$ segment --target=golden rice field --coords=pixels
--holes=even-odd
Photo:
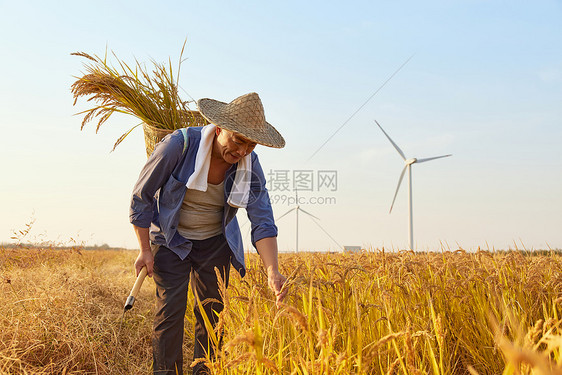
[[[257,255],[248,255],[248,275],[243,279],[233,272],[220,325],[224,330],[224,343],[216,360],[209,364],[214,374],[562,374],[561,346],[562,256],[554,252],[445,252],[427,253],[370,251],[360,254],[280,254],[281,269],[289,278],[289,294],[282,309],[276,309]],[[133,309],[126,313],[121,323],[123,304],[133,282],[132,265],[136,253],[131,251],[26,249],[0,248],[0,374],[147,374],[151,372],[151,325],[154,301],[152,280],[146,282]],[[188,308],[185,343],[186,371],[190,365],[193,315]]]

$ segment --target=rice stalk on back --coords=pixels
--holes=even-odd
[[[88,102],[95,103],[92,107],[77,114],[84,115],[81,125],[81,130],[89,122],[97,119],[96,134],[100,128],[115,112],[131,115],[142,121],[125,132],[116,142],[113,149],[124,140],[127,135],[140,124],[145,123],[159,129],[173,130],[188,126],[196,121],[194,113],[189,109],[189,101],[183,101],[179,94],[179,75],[186,42],[183,43],[176,75],[173,71],[171,60],[166,64],[153,61],[151,71],[136,59],[134,65],[130,66],[113,54],[117,63],[115,68],[108,60],[107,51],[103,58],[83,52],[75,52],[70,55],[86,58],[83,75],[77,78],[71,87],[75,106],[79,98],[86,97]]]

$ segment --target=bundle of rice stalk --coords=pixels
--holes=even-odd
[[[122,61],[113,53],[119,68],[115,68],[107,61],[107,52],[103,59],[83,52],[75,52],[70,55],[85,57],[88,61],[84,64],[85,70],[83,76],[77,78],[71,87],[75,105],[79,97],[88,97],[87,101],[96,102],[93,107],[77,114],[84,116],[81,126],[81,131],[87,123],[95,118],[98,119],[96,133],[105,122],[115,113],[124,113],[137,117],[141,122],[130,129],[117,139],[114,145],[113,150],[130,134],[133,129],[142,124],[145,132],[145,142],[148,156],[152,151],[155,144],[167,134],[177,129],[190,126],[201,126],[206,125],[205,119],[196,111],[189,110],[189,102],[181,99],[178,93],[178,87],[179,74],[185,45],[185,41],[181,53],[176,76],[174,77],[171,61],[166,65],[152,61],[153,69],[150,74],[145,67],[136,60],[133,68]]]

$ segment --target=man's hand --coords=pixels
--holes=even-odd
[[[279,309],[282,301],[287,293],[287,289],[283,287],[287,279],[278,270],[278,256],[277,241],[275,237],[268,237],[260,240],[256,241],[256,248],[262,260],[268,276],[268,287],[275,293],[276,299],[276,305]]]
[[[150,278],[153,275],[154,257],[151,251],[149,250],[141,250],[134,264],[134,265],[136,272],[137,277],[142,268],[146,266],[147,270],[147,274]]]
[[[135,233],[139,242],[140,250],[139,254],[134,264],[137,277],[143,267],[146,266],[147,270],[147,275],[151,278],[153,274],[153,270],[154,258],[151,248],[149,237],[149,228],[143,228],[133,225]]]
[[[268,271],[268,284],[271,290],[275,293],[276,299],[276,306],[279,308],[282,301],[287,293],[287,288],[283,289],[283,286],[287,279],[282,274],[277,271]]]

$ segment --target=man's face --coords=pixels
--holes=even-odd
[[[256,143],[236,133],[223,129],[217,127],[217,135],[215,145],[215,152],[223,158],[227,163],[232,164],[237,163],[242,158],[251,153],[255,147]]]

